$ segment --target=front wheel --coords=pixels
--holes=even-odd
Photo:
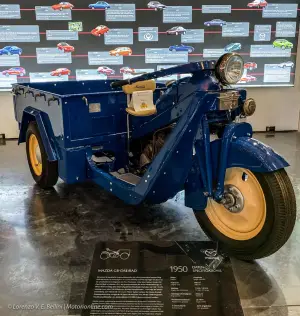
[[[207,235],[212,239],[218,241],[222,249],[229,254],[243,260],[252,260],[270,256],[279,250],[288,240],[293,230],[296,219],[296,203],[294,191],[290,180],[285,170],[283,169],[270,173],[253,173],[247,169],[237,168],[232,168],[227,170],[225,181],[225,192],[226,204],[219,204],[213,200],[209,200],[208,205],[205,211],[199,211],[195,212],[196,217],[200,225]]]

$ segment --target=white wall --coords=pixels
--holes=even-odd
[[[18,136],[18,125],[14,117],[14,112],[12,94],[8,92],[0,92],[0,134],[5,132],[6,138],[17,138]]]
[[[300,90],[298,86],[293,88],[258,88],[248,89],[248,96],[254,98],[257,103],[257,109],[253,117],[248,118],[248,122],[251,123],[255,131],[265,131],[267,126],[275,126],[277,131],[298,130],[300,107]],[[298,66],[299,70],[300,66]]]

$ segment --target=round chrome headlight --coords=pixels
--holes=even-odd
[[[240,81],[243,75],[244,69],[244,63],[243,58],[239,55],[235,53],[229,53],[222,56],[221,56],[216,65],[215,72],[216,70],[216,76],[218,80],[220,80],[221,83],[226,85],[231,84],[235,84]]]

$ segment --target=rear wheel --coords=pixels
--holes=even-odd
[[[58,177],[58,165],[57,161],[53,162],[48,162],[48,157],[43,144],[36,122],[31,122],[27,130],[26,137],[26,148],[27,158],[31,173],[35,181],[40,187],[45,188],[49,188],[53,186],[57,183]]]
[[[250,260],[257,259],[269,256],[278,251],[288,240],[293,230],[296,219],[296,203],[294,191],[289,178],[285,170],[279,170],[272,173],[253,173],[247,169],[237,168],[232,168],[227,170],[225,182],[225,192],[226,204],[219,204],[213,200],[209,200],[206,210],[195,212],[196,217],[200,225],[209,237],[219,242],[221,248],[229,254],[243,260]]]

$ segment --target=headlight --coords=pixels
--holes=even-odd
[[[222,56],[221,56],[216,65],[215,72],[216,70],[216,76],[218,80],[220,80],[221,83],[226,85],[231,84],[236,84],[242,78],[244,70],[244,63],[243,58],[239,55],[235,53],[229,53]]]
[[[256,109],[256,103],[254,99],[250,98],[246,100],[243,106],[243,112],[245,116],[251,116],[255,113]]]

